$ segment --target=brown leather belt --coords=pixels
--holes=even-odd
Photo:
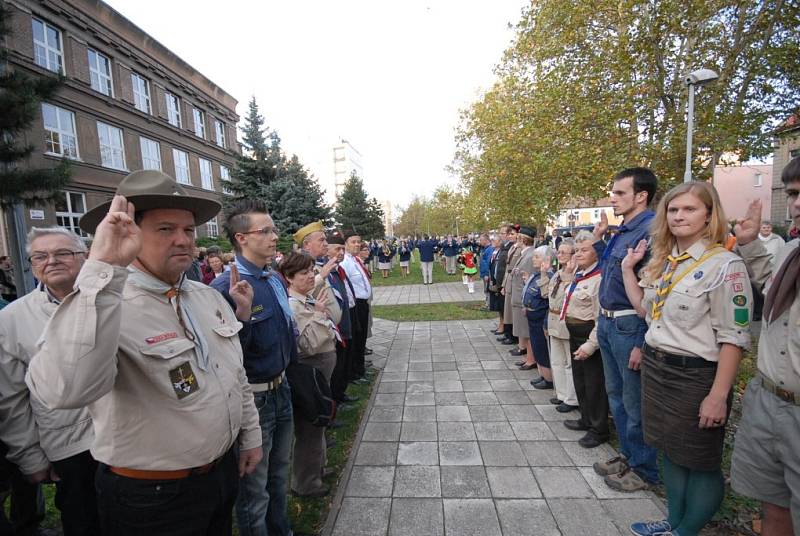
[[[762,374],[759,371],[758,376],[760,377],[762,385],[765,389],[779,398],[795,405],[800,406],[800,395],[792,391],[781,388]]]
[[[559,310],[549,309],[549,312],[556,315],[560,315],[561,311]]]
[[[220,458],[202,466],[188,469],[174,470],[142,470],[120,467],[109,466],[109,470],[117,475],[129,478],[143,480],[177,480],[187,478],[193,475],[201,475],[209,473],[219,462],[221,458]]]

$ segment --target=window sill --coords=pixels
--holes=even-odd
[[[82,164],[83,160],[79,157],[72,157],[62,154],[46,151],[43,153],[45,156],[49,156],[61,159],[65,159],[76,162],[81,162]]]

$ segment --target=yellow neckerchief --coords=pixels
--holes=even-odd
[[[660,318],[662,309],[666,299],[673,289],[683,278],[710,258],[727,250],[721,246],[721,244],[717,243],[708,247],[702,256],[679,275],[673,279],[672,276],[675,272],[681,260],[686,260],[691,256],[686,252],[676,258],[671,255],[668,256],[668,263],[662,276],[661,283],[656,292],[656,298],[653,302],[651,310],[651,316],[652,320],[656,320]]]

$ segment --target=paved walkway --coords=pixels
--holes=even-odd
[[[536,373],[517,370],[506,349],[489,333],[493,321],[470,321],[399,323],[376,319],[370,344],[376,365],[384,366],[323,534],[337,536],[438,535],[459,536],[629,535],[628,525],[635,520],[663,519],[661,502],[650,492],[624,494],[608,489],[590,467],[594,461],[610,458],[614,452],[606,445],[589,451],[576,444],[582,433],[567,430],[560,422],[565,418],[548,401],[553,391],[534,391],[528,382]]]
[[[475,284],[475,293],[469,295],[467,286],[460,282],[437,283],[430,285],[403,285],[379,287],[374,287],[373,305],[423,304],[431,303],[477,301],[484,301],[483,283],[477,280]]]

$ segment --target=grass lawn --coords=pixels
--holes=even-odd
[[[414,250],[409,268],[410,272],[409,276],[404,279],[401,275],[401,269],[399,264],[391,270],[388,277],[384,279],[380,271],[374,272],[371,282],[374,287],[385,286],[423,284],[421,265],[419,261],[419,253]],[[433,283],[453,282],[457,282],[461,281],[461,272],[457,269],[457,275],[449,275],[445,272],[442,262],[434,262],[433,269]],[[483,288],[479,284],[478,288]]]
[[[499,313],[480,310],[484,307],[484,302],[452,302],[448,303],[440,303],[424,304],[372,306],[373,317],[394,321],[402,322],[425,321],[454,320],[468,320],[497,319]]]

